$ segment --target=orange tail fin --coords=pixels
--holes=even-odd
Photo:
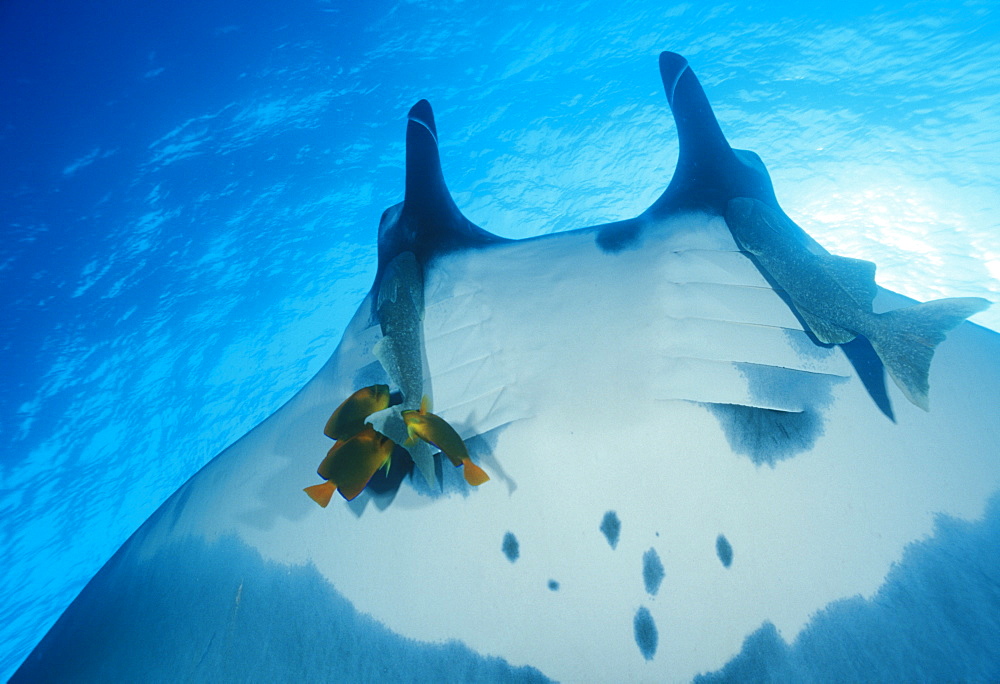
[[[486,472],[467,458],[463,460],[464,465],[463,472],[465,478],[468,483],[474,486],[478,486],[490,480],[490,479]]]
[[[307,495],[323,508],[327,507],[337,487],[332,481],[327,481],[321,484],[308,487],[303,490]]]

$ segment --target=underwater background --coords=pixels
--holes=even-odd
[[[0,4],[0,445],[0,679],[8,677],[100,566],[163,501],[206,462],[288,400],[325,362],[374,277],[376,228],[382,211],[402,198],[405,113],[421,97],[434,105],[446,178],[460,208],[472,221],[504,237],[524,237],[632,217],[663,191],[675,165],[676,137],[655,65],[661,49],[683,53],[697,73],[732,144],[759,152],[772,174],[779,201],[792,218],[832,252],[877,262],[879,284],[918,299],[973,295],[1000,302],[1000,12],[991,1],[888,3],[873,11],[842,2],[818,12],[795,3],[513,2],[408,1],[255,3],[181,0],[160,6],[118,1],[6,0]],[[1000,331],[1000,305],[971,320]]]

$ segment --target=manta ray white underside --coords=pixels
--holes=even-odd
[[[473,489],[439,456],[434,473],[415,468],[394,484],[321,509],[303,494],[330,443],[321,430],[332,409],[361,386],[390,380],[372,350],[384,333],[372,311],[376,289],[361,306],[328,364],[293,400],[206,466],[155,514],[92,581],[14,678],[104,681],[247,681],[466,680],[681,681],[756,657],[746,639],[775,626],[784,655],[772,656],[772,676],[848,678],[867,671],[874,679],[936,674],[921,661],[865,651],[848,619],[931,621],[952,640],[931,664],[970,678],[997,671],[996,652],[976,625],[926,608],[924,595],[886,595],[900,573],[923,562],[906,547],[942,539],[941,516],[997,526],[1000,336],[966,322],[951,332],[933,359],[930,412],[919,410],[883,380],[877,358],[854,348],[816,344],[784,299],[736,244],[714,200],[686,205],[673,193],[637,220],[513,242],[483,240],[417,255],[423,268],[425,390],[492,480]],[[663,74],[676,116],[694,75],[671,56]],[[786,651],[812,624],[813,643],[841,643],[818,657]],[[984,573],[968,549],[954,554],[954,573]],[[902,630],[898,653],[937,648]],[[911,303],[883,290],[875,302],[877,312]],[[914,610],[888,618],[872,613],[889,600]],[[612,510],[621,534],[601,534],[602,519]],[[857,613],[832,611],[846,599]],[[995,586],[996,568],[978,582]]]

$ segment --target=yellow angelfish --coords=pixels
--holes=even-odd
[[[373,413],[386,409],[392,404],[388,385],[377,384],[357,390],[349,397],[333,412],[324,429],[324,434],[333,439],[340,440],[347,439],[360,432],[365,428],[367,417]]]
[[[463,475],[470,485],[479,486],[490,479],[486,472],[472,462],[463,441],[455,430],[445,420],[430,412],[429,400],[425,395],[418,410],[405,410],[400,413],[407,427],[408,439],[404,446],[412,446],[420,438],[441,450],[455,466],[464,465]]]
[[[303,490],[315,501],[324,508],[328,505],[334,492],[338,490],[345,499],[349,501],[356,497],[366,486],[373,475],[380,467],[388,466],[395,443],[389,438],[374,430],[371,424],[365,424],[362,429],[349,439],[338,441],[330,450],[316,472],[327,481],[321,484],[308,487]]]

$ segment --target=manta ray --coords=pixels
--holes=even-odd
[[[460,212],[445,185],[432,107],[420,100],[407,115],[405,199],[384,212],[378,231],[378,268],[373,285],[326,365],[291,401],[207,464],[162,505],[93,578],[18,670],[12,681],[500,681],[867,680],[988,679],[1000,676],[999,615],[1000,481],[996,441],[1000,415],[1000,335],[961,320],[986,304],[980,300],[947,300],[930,308],[948,315],[922,327],[891,311],[916,308],[911,300],[874,285],[874,267],[832,256],[783,214],[762,159],[730,146],[688,61],[665,51],[659,68],[680,141],[677,167],[663,194],[637,218],[526,239],[508,241],[475,225]],[[302,490],[314,485],[322,461],[326,479],[350,479],[349,493],[318,507]],[[472,483],[455,461],[484,474]],[[924,349],[912,364],[910,342]]]

